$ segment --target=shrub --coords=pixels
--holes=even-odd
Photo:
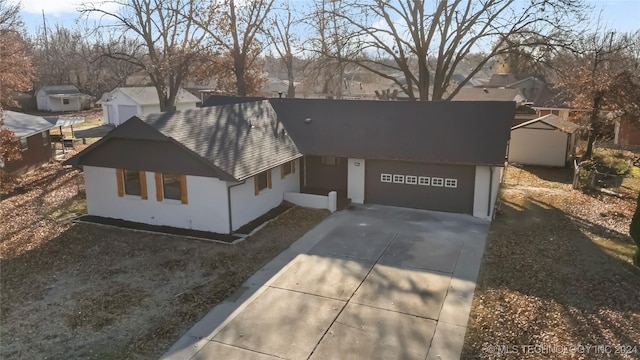
[[[597,150],[593,155],[591,161],[598,172],[616,175],[625,175],[629,174],[632,168],[632,164],[625,156],[622,152],[617,151]]]
[[[639,193],[637,202],[637,206],[633,217],[630,226],[630,234],[635,243],[637,247],[636,252],[633,258],[634,264],[640,268],[640,193]]]

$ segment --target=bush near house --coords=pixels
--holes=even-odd
[[[626,175],[630,173],[633,165],[631,158],[624,151],[605,149],[596,149],[591,159],[583,162],[580,164],[586,169],[594,170],[601,173],[615,175]]]

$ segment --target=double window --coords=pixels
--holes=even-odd
[[[156,197],[157,201],[161,202],[165,199],[181,201],[182,204],[187,204],[187,192],[186,175],[181,175],[155,173]],[[117,191],[119,197],[130,196],[139,196],[143,201],[148,199],[147,179],[146,172],[142,171],[125,169],[116,169],[117,183]]]

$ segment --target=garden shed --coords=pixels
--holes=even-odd
[[[527,165],[533,165],[563,167],[573,159],[577,136],[578,125],[552,114],[549,114],[520,124],[511,128],[511,138],[509,143],[508,160],[511,163],[517,163]]]

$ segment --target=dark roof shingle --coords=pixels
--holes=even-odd
[[[441,163],[503,165],[510,131],[510,124],[515,112],[515,102],[480,101],[476,102],[428,102],[370,101],[308,99],[271,99],[281,121],[295,142],[300,152],[306,155],[318,155]]]
[[[267,101],[253,102],[192,109],[169,113],[153,114],[141,119],[166,136],[172,138],[236,179],[241,180],[301,156],[292,140],[283,131],[283,127],[278,123],[276,113]]]

